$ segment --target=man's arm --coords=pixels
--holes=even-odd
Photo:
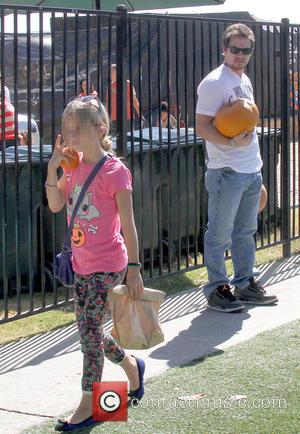
[[[249,145],[252,137],[251,133],[243,132],[237,136],[232,139],[227,138],[220,133],[218,131],[213,125],[213,121],[216,117],[199,114],[196,114],[196,131],[197,135],[203,138],[208,141],[219,145],[223,145],[231,147],[241,146],[245,146]]]
[[[197,135],[201,137],[210,142],[223,145],[230,145],[230,139],[226,137],[219,133],[213,125],[213,123],[214,117],[200,114],[196,114],[196,131]]]

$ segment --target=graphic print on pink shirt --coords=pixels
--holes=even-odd
[[[121,233],[121,225],[115,198],[115,193],[122,190],[131,190],[131,175],[126,166],[118,159],[112,156],[104,165],[89,187],[80,206],[75,219],[72,234],[72,255],[73,267],[76,272],[80,274],[88,274],[103,271],[119,271],[126,267],[127,263],[127,254],[126,247]],[[92,169],[91,166],[81,161],[77,169],[71,171],[66,171],[67,218],[69,223],[72,214],[73,208],[77,200],[85,180]]]
[[[75,247],[81,247],[85,244],[86,238],[85,233],[80,223],[80,219],[85,219],[89,221],[100,216],[100,212],[92,202],[92,192],[86,192],[77,213],[75,223],[72,232],[71,240]],[[76,184],[67,202],[67,214],[70,219],[72,214],[73,209],[73,205],[77,202],[82,186]],[[91,225],[88,227],[88,231],[94,234],[97,232],[98,226]]]

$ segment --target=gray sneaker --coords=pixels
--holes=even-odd
[[[244,304],[240,301],[237,300],[235,296],[231,293],[229,285],[223,285],[217,287],[208,298],[208,308],[219,311],[228,313],[233,312],[241,311],[245,308]]]
[[[255,282],[254,278],[252,276],[249,280],[249,285],[245,288],[241,289],[236,286],[234,292],[235,297],[244,303],[248,304],[263,305],[267,305],[272,304],[277,302],[278,300],[277,296],[273,295],[266,296],[266,292],[259,282]]]

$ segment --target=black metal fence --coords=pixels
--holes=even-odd
[[[207,73],[222,62],[221,38],[224,28],[233,21],[181,16],[146,15],[129,14],[122,6],[114,13],[84,11],[0,6],[1,37],[0,42],[1,102],[8,88],[14,109],[15,131],[14,144],[2,138],[0,160],[0,238],[0,289],[1,323],[66,304],[71,296],[68,290],[60,287],[51,274],[53,258],[60,249],[66,226],[64,211],[54,216],[47,206],[44,184],[47,165],[57,133],[61,130],[61,115],[66,104],[80,92],[79,81],[86,77],[88,89],[92,82],[111,115],[117,153],[125,158],[133,174],[134,186],[134,207],[140,245],[140,256],[145,280],[203,266],[203,238],[206,222],[206,194],[204,185],[205,153],[203,142],[195,133],[195,109],[198,84]],[[247,22],[256,35],[256,47],[247,72],[254,86],[256,99],[260,112],[259,136],[264,163],[263,176],[269,195],[267,207],[259,217],[258,250],[282,243],[285,257],[291,253],[291,240],[299,238],[299,112],[298,107],[300,26],[293,26],[283,19],[281,23]],[[176,128],[163,127],[161,121],[161,101],[167,101],[169,113],[177,120]],[[19,129],[28,129],[27,145],[17,146]],[[117,64],[117,92],[115,97],[111,78],[113,64]],[[1,105],[1,125],[4,132],[5,107]],[[22,20],[25,26],[25,34],[17,30]],[[134,107],[135,94],[140,106]]]

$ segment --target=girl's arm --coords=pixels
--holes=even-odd
[[[65,158],[62,152],[64,147],[61,143],[61,135],[58,135],[56,141],[54,151],[50,160],[48,164],[48,170],[46,184],[46,193],[49,206],[52,212],[59,212],[64,206],[66,201],[65,194],[65,187],[66,189],[65,180],[65,175],[62,176],[58,182],[57,175],[57,170],[61,162]]]
[[[132,195],[130,190],[121,190],[115,195],[121,222],[124,239],[127,250],[129,263],[139,263],[139,248],[136,228],[134,220],[132,201]],[[144,288],[139,266],[135,267],[129,267],[127,274],[127,283],[129,294],[132,298],[138,298],[143,291]]]

